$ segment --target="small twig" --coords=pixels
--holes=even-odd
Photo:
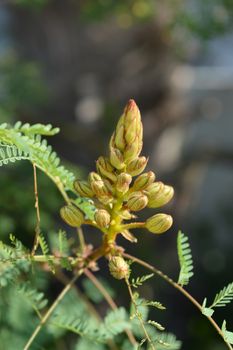
[[[85,241],[83,231],[81,227],[78,227],[77,230],[79,240],[81,251],[82,252],[84,252],[86,244],[85,245]]]
[[[202,305],[188,292],[181,286],[161,271],[156,268],[153,266],[138,258],[126,253],[122,253],[123,256],[143,266],[149,270],[157,274],[171,285],[178,290],[188,299],[202,312]],[[233,350],[232,346],[225,340],[224,335],[222,331],[213,318],[209,316],[205,316],[213,326],[224,341],[227,346],[229,350]]]
[[[147,339],[149,344],[150,344],[152,350],[156,350],[152,341],[149,334],[148,333],[145,326],[144,321],[143,321],[141,316],[138,310],[138,308],[135,302],[133,294],[131,287],[131,286],[128,279],[126,278],[125,277],[125,281],[127,285],[130,296],[130,298],[133,304],[135,310],[135,314],[137,318],[140,323],[146,338]]]
[[[66,294],[71,288],[78,278],[83,272],[83,270],[79,270],[77,274],[73,278],[66,286],[61,292],[50,307],[42,318],[40,322],[32,334],[28,341],[23,350],[28,350],[31,345],[38,334],[41,330],[43,326],[49,318],[55,309]]]
[[[40,226],[40,218],[39,199],[38,194],[37,177],[36,166],[33,162],[33,166],[34,184],[35,203],[36,214],[36,218],[35,235],[33,247],[31,254],[33,257],[39,245]]]
[[[85,268],[84,273],[91,281],[100,292],[103,296],[107,303],[108,303],[112,310],[116,310],[118,308],[116,304],[110,295],[102,284],[94,275],[90,270],[86,269]],[[128,338],[132,345],[134,345],[134,346],[138,344],[133,334],[130,329],[125,329],[125,333],[127,334]]]

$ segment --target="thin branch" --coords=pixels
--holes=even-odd
[[[84,273],[91,281],[94,285],[100,292],[103,296],[107,303],[108,303],[112,310],[116,310],[118,308],[116,304],[110,295],[102,284],[94,275],[90,270],[86,269],[85,268]],[[130,329],[125,329],[125,333],[127,334],[128,338],[132,345],[134,345],[134,346],[138,344],[133,334]]]
[[[33,247],[31,254],[33,257],[39,245],[40,226],[40,216],[39,201],[38,192],[37,177],[36,166],[33,162],[33,168],[34,186],[35,202],[36,216],[36,220],[35,235]]]
[[[32,334],[28,341],[23,350],[28,350],[36,337],[41,330],[43,326],[47,321],[55,309],[67,293],[72,287],[73,285],[81,274],[83,273],[83,270],[79,270],[77,274],[73,278],[66,286],[61,292],[50,307],[42,318],[40,322]]]
[[[81,251],[82,252],[84,252],[86,244],[85,245],[85,241],[83,231],[81,227],[78,227],[77,230],[79,240]]]
[[[149,270],[157,274],[171,285],[178,290],[188,299],[197,307],[200,312],[202,312],[202,305],[188,292],[181,286],[161,271],[149,264],[138,258],[126,253],[122,253],[123,256],[143,266]],[[213,318],[209,316],[205,316],[216,330],[218,333],[222,338],[227,346],[229,350],[233,350],[232,346],[225,340],[224,335],[222,331]]]
[[[134,299],[133,293],[131,287],[131,286],[128,279],[126,277],[125,281],[127,285],[131,301],[132,301],[135,311],[135,313],[139,322],[140,323],[146,338],[147,339],[149,344],[150,344],[152,350],[156,350],[152,341],[147,331],[144,323],[141,316],[140,315],[139,311]]]

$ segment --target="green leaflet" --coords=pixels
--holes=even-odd
[[[0,124],[0,166],[6,165],[10,163],[14,163],[21,160],[27,160],[34,164],[49,177],[53,181],[64,196],[66,196],[66,192],[70,192],[77,196],[73,188],[73,184],[75,177],[73,173],[60,164],[60,159],[47,142],[47,140],[41,138],[41,136],[51,136],[57,134],[60,130],[57,128],[53,128],[49,123],[48,125],[38,124],[33,125],[17,122],[14,127],[10,127],[7,123]],[[77,205],[85,214],[88,219],[93,219],[95,208],[92,202],[85,198],[79,197],[75,199]]]
[[[177,247],[178,255],[180,266],[180,271],[178,280],[178,284],[182,285],[183,286],[188,284],[190,279],[193,275],[193,263],[191,251],[189,241],[188,243],[188,238],[185,234],[180,231],[178,232],[177,241]]]

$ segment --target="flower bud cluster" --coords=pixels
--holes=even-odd
[[[125,109],[110,140],[109,147],[109,157],[100,156],[96,162],[96,172],[91,172],[88,177],[87,181],[74,180],[74,189],[80,196],[90,198],[94,201],[96,208],[93,224],[98,227],[107,235],[111,236],[114,242],[116,234],[124,232],[124,237],[131,237],[131,233],[127,231],[129,224],[125,224],[125,220],[130,220],[135,217],[133,212],[138,212],[146,207],[153,208],[158,208],[163,206],[171,200],[174,194],[173,188],[156,180],[155,174],[151,171],[143,172],[147,164],[148,159],[140,155],[143,143],[143,130],[140,112],[135,102],[130,99]],[[160,234],[168,230],[172,224],[172,220],[171,216],[164,214],[156,214],[144,222],[140,227],[146,227],[150,232]],[[62,218],[71,226],[78,226],[85,221],[82,213],[76,214],[77,208],[69,207],[65,206],[61,211]],[[133,222],[134,228],[137,227],[137,222]],[[136,177],[134,181],[132,177]]]

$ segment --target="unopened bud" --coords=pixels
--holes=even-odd
[[[69,205],[62,207],[60,210],[60,214],[63,220],[69,225],[73,227],[80,227],[84,221],[84,216],[82,212],[77,208],[73,205]]]
[[[120,173],[117,178],[116,187],[117,191],[122,192],[123,194],[127,192],[129,188],[130,182],[131,184],[132,179],[131,175],[130,175],[127,173]]]
[[[124,230],[120,232],[123,237],[129,241],[133,243],[136,243],[137,242],[137,238],[129,231],[128,230]]]
[[[128,173],[132,176],[136,176],[142,173],[146,166],[148,161],[144,156],[137,158],[132,161],[128,164],[126,169]]]
[[[124,112],[124,119],[125,135],[125,139],[128,145],[132,143],[135,139],[135,136],[137,136],[141,139],[138,140],[142,143],[142,128],[141,117],[139,109],[134,100],[131,99],[126,106]]]
[[[133,160],[138,157],[141,151],[142,147],[142,143],[139,139],[138,136],[136,136],[132,143],[127,146],[124,153],[124,158],[126,163],[130,163]]]
[[[170,215],[164,214],[160,213],[162,214],[157,214],[151,217],[146,220],[145,226],[150,232],[158,234],[161,234],[168,230],[172,225],[173,221],[172,217]]]
[[[87,181],[83,181],[75,180],[74,183],[74,187],[76,191],[77,191],[79,195],[83,197],[87,197],[91,198],[95,195],[94,194],[88,182]]]
[[[101,176],[95,172],[90,172],[88,178],[90,184],[95,181],[97,181],[102,180]]]
[[[110,161],[113,166],[114,167],[119,170],[123,169],[125,165],[124,163],[124,159],[122,153],[116,148],[110,147]]]
[[[105,184],[104,181],[100,180],[96,181],[92,181],[91,183],[91,187],[93,191],[98,198],[101,197],[110,196],[110,193]]]
[[[115,278],[121,280],[119,279],[127,278],[129,277],[130,271],[128,263],[121,257],[119,256],[116,256],[112,257],[109,263],[109,268],[111,275]]]
[[[122,219],[127,220],[128,220],[134,217],[135,216],[131,214],[130,211],[125,209],[126,210],[121,211],[119,214]]]
[[[104,228],[108,227],[111,219],[110,215],[107,210],[103,209],[100,209],[95,212],[95,216],[94,217],[97,224],[100,228]]]
[[[140,192],[134,192],[129,196],[127,204],[128,209],[132,211],[139,211],[146,207],[148,202],[148,197]]]
[[[147,195],[149,199],[154,197],[159,194],[159,193],[163,191],[165,185],[161,182],[157,182],[159,181],[155,182],[146,187],[146,188],[143,192]]]
[[[166,185],[164,185],[161,189],[161,190],[156,193],[152,194],[154,193],[149,194],[148,199],[148,207],[151,208],[156,208],[161,207],[168,203],[172,198],[174,194],[174,190],[173,187]]]
[[[120,119],[117,125],[116,130],[114,136],[115,147],[122,151],[124,151],[124,150],[126,143],[124,137],[124,114]]]
[[[99,157],[96,163],[97,170],[102,176],[107,178],[113,182],[117,181],[115,180],[117,179],[115,173],[114,175],[114,170],[107,158],[105,158],[101,156],[102,157]]]
[[[151,171],[148,172],[143,174],[138,177],[135,181],[133,185],[133,189],[136,191],[141,190],[145,188],[153,183],[155,179],[155,174]]]

